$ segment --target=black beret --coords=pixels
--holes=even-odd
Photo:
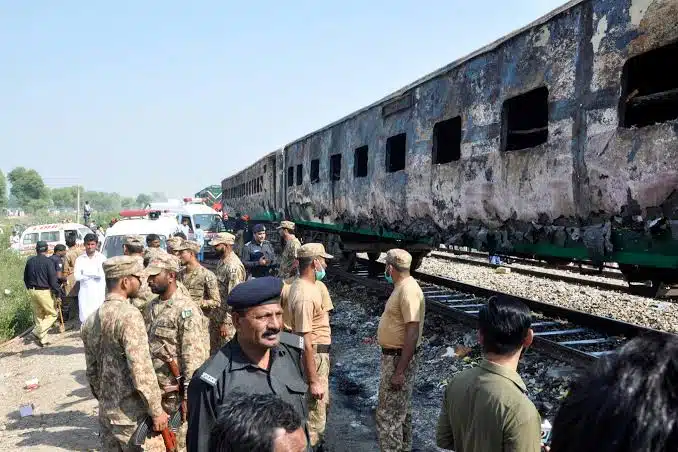
[[[256,261],[264,257],[264,253],[261,251],[257,251],[253,253],[252,253],[250,257],[250,258],[252,261]]]
[[[251,279],[234,287],[228,297],[227,303],[235,310],[241,310],[260,305],[275,303],[279,303],[279,299],[283,288],[283,283],[282,279],[275,277],[264,277]]]
[[[256,224],[253,228],[253,233],[264,232],[266,231],[266,229],[264,225],[260,224]]]

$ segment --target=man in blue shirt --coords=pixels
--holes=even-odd
[[[204,258],[204,250],[205,234],[203,230],[201,228],[200,224],[196,224],[195,235],[195,241],[200,244],[200,249],[198,253],[197,252],[197,257],[199,262],[203,262]]]

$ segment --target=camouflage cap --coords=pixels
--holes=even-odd
[[[144,247],[144,238],[140,235],[126,235],[123,239],[123,245],[139,247]]]
[[[280,229],[285,229],[292,230],[292,232],[295,228],[295,223],[294,223],[290,221],[282,221],[278,227],[277,226],[278,231]]]
[[[209,245],[215,246],[220,244],[233,245],[235,242],[235,237],[233,234],[227,233],[219,233],[209,241]]]
[[[197,253],[199,252],[201,247],[199,243],[191,240],[183,240],[180,245],[171,247],[173,251],[179,251],[188,250],[192,252]]]
[[[103,261],[103,269],[106,279],[113,279],[131,275],[141,278],[144,274],[143,260],[138,256],[116,256]]]
[[[152,259],[160,254],[166,253],[165,251],[160,248],[155,248],[149,247],[144,250],[143,258],[146,259]]]
[[[297,254],[297,258],[309,258],[322,257],[327,259],[331,259],[334,257],[326,252],[323,244],[319,243],[308,243],[303,245],[298,249]]]
[[[386,259],[386,263],[393,265],[397,268],[406,270],[410,269],[412,258],[411,254],[406,251],[402,249],[392,249],[387,252]]]
[[[180,263],[178,258],[170,254],[166,253],[159,253],[153,257],[146,269],[146,273],[149,275],[156,275],[165,270],[174,272],[178,272],[180,269]]]
[[[166,242],[168,246],[169,247],[173,250],[182,243],[183,239],[181,237],[173,236],[175,237],[170,237]]]

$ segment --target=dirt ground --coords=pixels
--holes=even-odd
[[[86,381],[84,349],[77,329],[65,333],[51,335],[53,343],[43,349],[39,347],[28,337],[14,341],[0,348],[0,443],[4,451],[90,451],[99,450],[97,402],[92,396]],[[355,405],[350,391],[343,392],[341,371],[332,375],[331,404],[327,432],[327,449],[334,452],[350,451],[357,452],[378,450],[373,414]],[[34,406],[33,416],[20,417],[19,407],[30,404]],[[38,377],[39,387],[33,390],[24,389],[26,380]],[[332,360],[341,360],[345,349],[340,347],[332,353]]]

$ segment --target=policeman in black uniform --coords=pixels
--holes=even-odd
[[[269,276],[271,271],[278,265],[272,243],[266,240],[266,229],[264,225],[258,224],[253,227],[254,239],[244,246],[242,262],[250,275],[255,278]]]
[[[283,332],[282,308],[280,304],[280,297],[283,286],[282,280],[274,277],[264,277],[247,281],[236,286],[229,295],[227,303],[232,307],[232,320],[236,330],[236,336],[194,373],[188,388],[188,419],[187,450],[191,452],[208,452],[210,433],[219,415],[219,406],[228,401],[229,394],[235,391],[256,394],[275,394],[292,405],[303,418],[307,420],[306,393],[308,389],[300,360],[304,338]]]

